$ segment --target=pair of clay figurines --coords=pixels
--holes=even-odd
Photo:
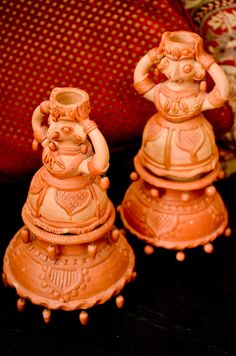
[[[46,322],[50,321],[51,309],[80,310],[80,322],[86,325],[88,318],[87,309],[114,296],[118,307],[122,307],[125,299],[119,294],[126,283],[136,278],[134,254],[125,237],[124,232],[114,226],[115,210],[106,193],[110,180],[105,176],[109,163],[109,151],[105,140],[94,121],[89,119],[90,106],[88,94],[82,90],[73,88],[54,88],[49,99],[37,107],[32,118],[34,134],[33,149],[37,149],[40,143],[43,147],[42,166],[33,177],[22,213],[24,224],[9,244],[4,258],[3,279],[5,284],[15,287],[19,298],[16,305],[20,311],[24,309],[26,299],[43,307],[43,317]],[[154,48],[138,62],[134,75],[135,89],[146,98],[154,102],[158,111],[147,123],[143,135],[142,146],[134,161],[136,171],[131,174],[132,182],[119,208],[124,225],[134,234],[148,243],[144,252],[152,254],[154,246],[177,250],[177,260],[185,259],[184,249],[202,245],[207,253],[213,251],[211,241],[223,233],[229,236],[230,230],[227,226],[227,212],[219,195],[211,184],[220,175],[217,149],[211,126],[200,112],[220,106],[227,100],[229,88],[227,77],[210,55],[204,52],[201,37],[189,31],[164,32],[159,48]],[[149,71],[153,65],[168,78],[166,82],[156,85],[149,76]],[[216,83],[211,93],[206,93],[205,76],[206,70]],[[46,117],[49,125],[42,125]]]

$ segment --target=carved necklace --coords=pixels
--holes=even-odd
[[[161,105],[164,112],[168,113],[173,112],[171,113],[176,114],[180,111],[187,113],[191,110],[191,111],[195,111],[199,106],[200,102],[198,99],[199,99],[199,93],[201,93],[199,86],[197,85],[192,86],[183,90],[178,90],[178,91],[171,89],[166,85],[162,85],[160,88],[160,93],[166,97],[166,99],[163,105]],[[191,108],[190,109],[187,103],[186,105],[185,99],[190,98],[192,97],[196,97],[196,101],[195,102]]]

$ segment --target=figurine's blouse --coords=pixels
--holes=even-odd
[[[180,90],[176,91],[171,89],[164,83],[163,84],[157,85],[154,91],[154,102],[157,109],[162,115],[166,120],[173,122],[182,122],[190,119],[197,115],[201,112],[202,105],[206,95],[205,91],[201,90],[200,89],[198,84],[196,84],[190,88],[184,90]]]
[[[170,177],[177,179],[192,179],[197,176],[209,172],[214,169],[218,161],[218,153],[211,124],[207,121],[201,113],[203,102],[207,95],[197,84],[186,90],[178,91],[172,90],[164,83],[156,86],[154,90],[154,102],[158,111],[147,123],[144,130],[142,147],[138,154],[138,157],[143,165],[156,175]]]

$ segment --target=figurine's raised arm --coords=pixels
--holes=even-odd
[[[44,147],[46,143],[48,127],[46,125],[42,125],[43,121],[44,121],[45,117],[49,115],[49,102],[47,101],[43,101],[34,111],[32,117],[32,124],[34,136],[34,140],[32,145],[34,150],[38,150],[38,145],[40,144]]]
[[[213,57],[204,51],[202,42],[201,38],[197,47],[196,59],[203,69],[207,71],[214,81],[215,85],[212,91],[206,95],[206,98],[202,106],[202,110],[206,110],[210,109],[217,108],[223,105],[226,100],[227,102],[229,95],[229,81],[225,73],[219,65],[215,62]]]
[[[138,93],[142,95],[147,99],[151,101],[153,101],[153,89],[155,85],[154,81],[149,77],[149,72],[153,64],[148,54],[145,55],[145,56],[140,59],[135,69],[134,74],[134,87]]]
[[[89,137],[92,143],[95,152],[93,156],[83,161],[80,166],[80,170],[86,173],[90,173],[94,175],[99,175],[103,174],[107,171],[109,164],[109,152],[108,147],[106,141],[104,137],[98,128],[95,122],[88,118],[80,122],[85,132]]]
[[[160,62],[163,57],[163,53],[162,49],[164,41],[169,32],[165,32],[162,36],[161,41],[159,47],[156,47],[152,49],[144,56],[140,59],[136,66],[134,73],[134,87],[139,94],[144,96],[147,100],[154,101],[153,94],[153,90],[156,85],[156,83],[149,77],[149,73],[152,66],[155,65],[157,66]]]

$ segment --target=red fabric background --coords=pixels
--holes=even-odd
[[[139,58],[158,43],[162,32],[169,30],[183,29],[188,30],[189,26],[184,18],[170,6],[167,0],[157,1],[131,1],[86,0],[82,1],[66,0],[61,1],[45,0],[2,0],[0,6],[1,23],[0,28],[0,50],[2,54],[0,69],[1,80],[0,111],[0,173],[15,175],[25,173],[36,168],[40,163],[39,154],[32,153],[31,144],[32,140],[31,117],[33,111],[40,102],[48,98],[51,90],[55,87],[71,86],[83,89],[89,93],[92,107],[91,118],[97,122],[111,148],[131,142],[140,137],[145,122],[154,111],[154,106],[136,94],[132,86],[134,67]]]
[[[167,30],[191,29],[180,1],[128,0],[123,1],[113,0],[62,0],[2,0],[0,4],[0,50],[1,54],[0,73],[0,84],[1,88],[0,103],[0,174],[12,175],[24,174],[37,168],[40,164],[40,153],[34,153],[31,148],[32,137],[31,118],[32,112],[41,101],[48,99],[51,90],[55,87],[71,86],[83,89],[89,93],[92,107],[91,118],[97,122],[111,148],[131,143],[140,138],[145,122],[155,110],[153,105],[136,94],[132,86],[134,66],[141,56],[158,44],[161,34]]]

